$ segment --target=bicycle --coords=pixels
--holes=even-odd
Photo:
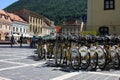
[[[89,47],[88,48],[88,52],[90,53],[90,57],[91,61],[90,59],[91,63],[90,61],[90,66],[92,70],[96,70],[98,63],[98,55],[96,51],[96,46],[92,44],[91,43]]]
[[[70,59],[71,65],[73,69],[79,69],[81,66],[81,55],[79,51],[80,45],[81,44],[77,44],[73,43],[71,46],[70,51]]]
[[[106,52],[104,48],[107,48],[104,46],[98,46],[97,44],[96,49],[96,51],[98,55],[98,65],[99,69],[104,70],[107,64],[107,56]],[[102,49],[102,47],[103,47],[103,48]]]

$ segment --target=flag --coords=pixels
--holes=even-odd
[[[83,31],[84,23],[83,21],[81,24],[81,27],[80,32],[82,32]]]

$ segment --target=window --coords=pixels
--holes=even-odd
[[[26,31],[26,29],[24,29],[24,34]]]
[[[34,24],[35,20],[33,17],[33,22]]]
[[[2,24],[0,24],[0,28],[2,28]]]
[[[16,28],[16,32],[18,32],[18,28]]]
[[[8,25],[7,25],[7,26],[8,31],[10,26]]]
[[[9,30],[11,30],[11,27],[9,25]]]
[[[114,10],[115,8],[115,0],[104,0],[104,10]]]
[[[15,27],[13,27],[13,31],[15,31]]]
[[[36,19],[36,24],[37,22],[37,17]]]
[[[7,25],[5,25],[6,27],[7,30]]]
[[[43,32],[41,27],[40,29],[42,34],[42,32]]]
[[[20,32],[22,32],[22,28],[20,28]]]
[[[32,25],[30,25],[30,32],[32,29]]]

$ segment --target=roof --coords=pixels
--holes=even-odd
[[[4,17],[0,18],[0,21],[6,23],[7,24],[11,24],[11,21],[9,15],[7,14],[8,13],[3,10],[0,10],[0,15],[4,15]]]
[[[44,22],[49,26],[51,26],[51,22],[48,18],[44,18]]]
[[[13,12],[18,15],[24,14],[25,15],[30,15],[35,16],[39,18],[43,18],[43,16],[35,12],[31,11],[27,9],[23,9]]]
[[[61,26],[57,26],[55,27],[56,29],[56,33],[61,33],[62,26],[61,28]]]
[[[4,10],[0,10],[0,14],[2,14],[8,16],[8,15]]]
[[[81,22],[74,19],[68,19],[67,22],[63,22],[63,25],[74,25],[72,26],[77,25],[81,25]]]
[[[7,13],[10,17],[12,21],[16,21],[25,22],[27,22],[22,19],[22,18],[15,14],[11,13]]]
[[[16,14],[21,16],[22,17],[23,17],[24,21],[26,19],[24,19],[25,15],[32,15],[34,17],[40,18],[44,20],[43,21],[49,26],[51,25],[51,20],[44,16],[38,13],[31,11],[27,9],[24,9],[14,12]],[[23,14],[24,14],[24,16],[22,16],[20,15]]]

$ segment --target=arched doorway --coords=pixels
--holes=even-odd
[[[99,31],[100,35],[105,35],[109,34],[109,28],[105,26],[103,26],[99,28]]]

